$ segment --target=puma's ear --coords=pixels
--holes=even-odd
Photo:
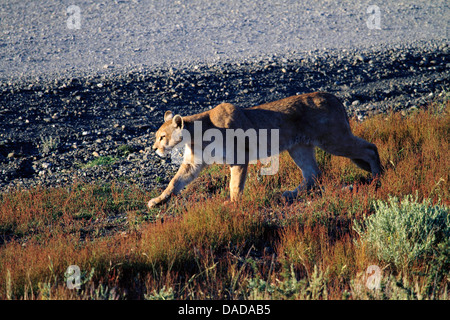
[[[184,123],[183,118],[179,115],[175,115],[172,120],[172,125],[176,128],[183,129],[184,125]]]
[[[173,113],[169,110],[165,112],[164,117],[164,121],[166,122],[172,120],[173,116]]]

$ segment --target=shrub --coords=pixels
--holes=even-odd
[[[375,253],[379,259],[392,264],[399,268],[404,267],[408,267],[411,263],[425,260],[438,259],[445,252],[441,252],[448,244],[450,236],[450,219],[448,207],[439,205],[432,205],[430,200],[426,199],[421,203],[408,194],[400,203],[396,197],[390,197],[388,202],[378,200],[375,206],[376,213],[368,217],[365,221],[365,226],[355,221],[354,229],[361,236],[360,240],[367,243],[370,248],[374,249]]]
[[[60,147],[61,143],[60,138],[58,137],[54,137],[50,136],[48,137],[40,136],[41,142],[38,146],[39,150],[44,154],[47,154],[52,152],[56,150]]]

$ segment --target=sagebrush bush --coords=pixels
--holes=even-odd
[[[444,244],[448,242],[450,237],[450,223],[449,208],[442,205],[432,205],[430,199],[425,199],[420,203],[416,197],[409,195],[400,201],[395,197],[390,197],[387,202],[378,199],[375,205],[375,213],[368,217],[363,224],[355,222],[354,228],[360,236],[360,241],[365,242],[373,249],[379,259],[392,264],[399,268],[407,267],[413,262],[423,261],[425,259],[432,259],[431,256],[438,257],[440,251]]]

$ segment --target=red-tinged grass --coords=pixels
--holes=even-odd
[[[450,201],[450,160],[449,156],[450,118],[449,112],[450,104],[447,100],[446,111],[442,114],[434,114],[434,106],[427,110],[420,110],[408,117],[404,117],[399,112],[386,117],[381,116],[370,119],[354,127],[355,134],[359,135],[369,140],[377,145],[380,153],[381,160],[387,169],[383,179],[384,184],[380,191],[380,197],[385,198],[389,194],[401,196],[418,192],[420,197],[429,197],[436,201],[439,197],[446,202]]]
[[[111,185],[78,185],[62,188],[39,188],[11,191],[0,196],[0,298],[31,299],[176,298],[180,299],[315,298],[339,299],[343,298],[374,297],[364,289],[364,273],[369,265],[386,266],[368,251],[363,243],[356,244],[358,237],[352,226],[374,212],[374,200],[387,200],[390,194],[400,197],[416,193],[420,199],[429,198],[434,202],[450,203],[449,102],[439,113],[435,105],[405,117],[400,114],[380,115],[361,122],[351,121],[354,133],[377,145],[382,162],[386,170],[379,182],[361,183],[371,175],[359,169],[347,159],[317,151],[318,164],[324,174],[315,191],[301,194],[295,204],[287,205],[281,199],[282,192],[296,187],[302,180],[301,172],[286,153],[281,154],[279,173],[272,176],[259,175],[260,165],[251,166],[243,197],[238,204],[223,204],[228,195],[229,169],[223,166],[211,166],[184,192],[159,209],[146,210],[146,202],[160,190],[149,193],[136,188],[126,189]],[[82,271],[83,290],[68,290],[63,275],[69,265],[78,265]],[[418,273],[426,274],[428,266],[419,267],[408,279],[415,279],[419,285],[426,282]],[[386,283],[390,290],[383,293],[395,298],[393,285]],[[445,297],[442,290],[429,297]],[[353,184],[353,191],[341,187],[346,184]]]
[[[136,190],[121,190],[114,185],[97,186],[77,184],[70,187],[60,188],[51,188],[47,189],[39,187],[28,190],[19,190],[1,194],[0,232],[7,236],[23,236],[31,233],[46,233],[48,228],[69,232],[79,227],[71,228],[74,224],[78,225],[83,222],[93,220],[98,221],[122,212],[139,208],[148,197],[147,193]]]
[[[141,273],[156,273],[172,271],[194,272],[198,270],[198,255],[208,251],[218,254],[232,244],[242,249],[261,241],[264,230],[259,215],[245,215],[241,208],[233,205],[226,205],[216,199],[211,199],[207,203],[203,202],[191,204],[187,213],[162,222],[143,224],[137,229],[91,240],[87,239],[81,242],[79,233],[71,234],[59,233],[42,240],[34,239],[26,242],[12,241],[3,246],[0,256],[2,263],[0,272],[14,279],[8,289],[20,296],[28,292],[28,297],[33,292],[39,291],[39,283],[51,283],[56,287],[64,284],[64,273],[69,265],[77,265],[83,270],[88,271],[94,268],[100,276],[95,280],[111,282],[111,271],[118,266],[122,275],[121,281],[126,282],[132,277]],[[0,284],[0,291],[5,292],[7,283]]]

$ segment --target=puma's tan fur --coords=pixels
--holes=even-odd
[[[372,173],[375,177],[381,174],[382,170],[378,153],[376,146],[352,134],[345,108],[336,97],[327,93],[316,92],[308,94],[299,95],[245,109],[240,109],[229,103],[223,103],[208,111],[195,115],[183,117],[167,112],[164,117],[164,123],[156,133],[156,140],[153,147],[160,156],[166,156],[175,145],[181,141],[181,129],[185,129],[193,135],[193,127],[194,121],[201,121],[203,131],[213,128],[221,130],[230,129],[279,129],[279,151],[287,151],[301,170],[304,178],[302,183],[294,190],[284,192],[282,196],[290,200],[297,196],[298,192],[311,188],[320,174],[315,157],[315,147],[319,147],[334,155],[348,157],[357,165],[363,169]],[[178,171],[167,187],[161,195],[149,201],[148,206],[152,207],[168,200],[172,194],[178,194],[183,188],[197,177],[206,164],[195,162],[193,150],[197,147],[192,143],[186,143],[186,149],[185,158]],[[230,165],[231,172],[230,187],[230,197],[232,201],[237,200],[244,188],[247,172],[248,163],[243,164]]]

